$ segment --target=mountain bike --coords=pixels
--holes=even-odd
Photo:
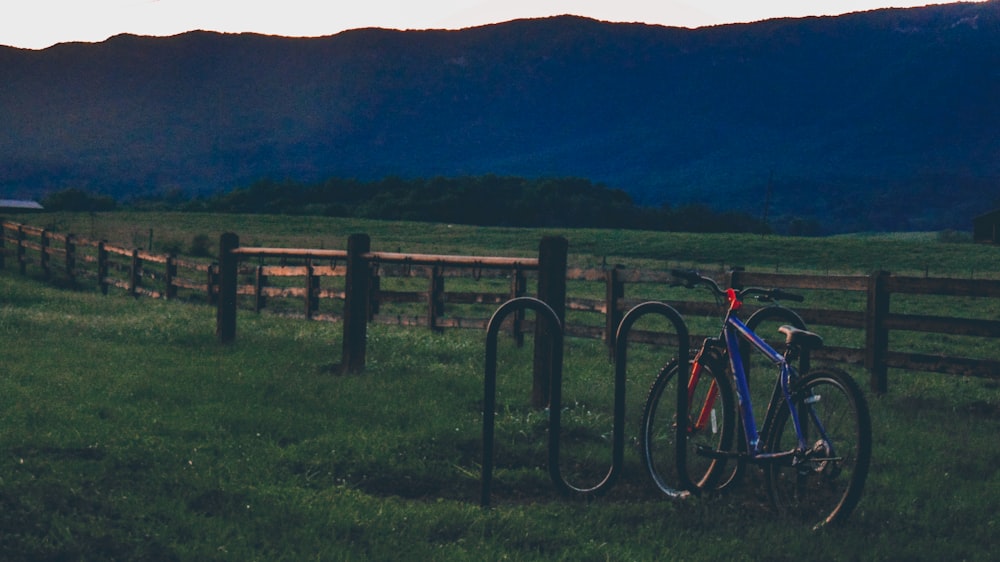
[[[753,287],[723,290],[714,280],[695,271],[676,270],[671,273],[688,288],[704,286],[727,305],[720,336],[707,338],[694,356],[683,362],[676,359],[663,368],[651,387],[643,412],[640,446],[647,469],[657,487],[675,496],[674,479],[679,487],[694,494],[721,489],[733,481],[745,463],[762,467],[768,496],[777,510],[820,527],[846,519],[859,501],[868,472],[871,452],[871,421],[865,397],[855,381],[842,370],[825,366],[802,374],[791,364],[803,354],[823,346],[820,335],[789,324],[778,329],[785,337],[785,353],[777,352],[738,317],[744,299],[751,297],[770,302],[803,300],[801,296],[779,289]],[[762,426],[758,429],[751,398],[742,341],[776,365],[778,373]],[[682,368],[687,370],[687,401],[674,400],[668,389],[675,389]]]

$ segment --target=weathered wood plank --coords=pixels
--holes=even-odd
[[[753,286],[808,289],[823,289],[857,291],[867,291],[868,276],[844,275],[815,275],[793,274],[767,273],[740,271],[738,276],[742,286]]]
[[[1000,281],[991,280],[937,278],[901,277],[893,276],[888,279],[889,290],[894,293],[979,297],[1000,297]]]
[[[1000,361],[983,359],[959,358],[935,355],[903,353],[899,352],[889,352],[887,360],[890,367],[915,371],[934,372],[955,375],[980,377],[985,378],[1000,379]]]
[[[912,315],[890,314],[887,319],[886,324],[889,329],[937,333],[945,334],[990,337],[1000,337],[1000,321],[993,320],[953,318],[925,315]]]

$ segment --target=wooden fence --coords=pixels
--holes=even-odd
[[[29,265],[34,266],[44,279],[60,279],[72,286],[85,279],[94,282],[105,295],[112,286],[124,290],[128,295],[170,299],[178,298],[182,292],[201,295],[206,301],[214,303],[217,269],[214,264],[182,259],[172,256],[115,246],[103,240],[92,240],[70,234],[56,233],[32,226],[4,221],[0,224],[0,268],[6,267],[10,258],[14,259],[21,274],[26,274]]]
[[[426,327],[435,331],[450,328],[484,329],[492,310],[509,299],[534,292],[565,320],[567,312],[599,321],[566,323],[567,336],[603,339],[613,352],[615,332],[622,315],[645,298],[626,298],[626,287],[637,290],[643,286],[663,287],[673,280],[668,272],[613,268],[568,268],[565,238],[542,239],[537,259],[371,252],[367,235],[351,235],[345,250],[240,247],[237,235],[227,234],[220,239],[219,262],[208,263],[155,254],[11,222],[2,222],[0,268],[14,260],[23,275],[32,265],[42,277],[75,284],[90,278],[106,293],[113,286],[132,296],[204,301],[217,306],[217,335],[223,343],[236,338],[236,310],[271,311],[312,319],[344,322],[344,337],[341,364],[346,371],[363,369],[367,323],[373,322]],[[808,325],[830,326],[853,334],[856,345],[829,345],[813,353],[813,358],[862,366],[870,372],[871,389],[879,393],[888,392],[887,373],[889,368],[994,378],[1000,378],[1000,363],[993,354],[976,358],[893,349],[890,344],[894,332],[918,332],[942,338],[970,337],[982,342],[980,348],[991,349],[1000,333],[1000,322],[994,319],[1000,296],[1000,281],[897,276],[884,272],[855,276],[771,274],[735,269],[718,275],[728,286],[771,286],[808,291],[826,291],[855,295],[863,303],[853,310],[794,308]],[[971,318],[892,312],[893,296],[918,298],[959,297],[981,300],[986,313]],[[536,394],[546,392],[538,374],[546,360],[546,345],[539,345],[540,331],[518,314],[510,328],[515,337],[535,329]],[[671,299],[666,301],[686,317],[710,316],[719,312],[712,302]],[[490,285],[474,291],[447,290],[445,280],[459,278]],[[629,339],[663,344],[675,342],[669,334],[636,331]],[[585,293],[603,293],[603,298],[587,298],[567,293],[567,282],[589,287]],[[691,344],[698,344],[703,335],[694,335]]]

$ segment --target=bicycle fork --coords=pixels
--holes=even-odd
[[[689,434],[701,431],[711,422],[713,427],[713,433],[716,433],[714,414],[714,407],[718,394],[718,386],[716,380],[712,378],[705,400],[693,424],[689,422],[687,429]],[[692,362],[691,370],[688,383],[688,407],[694,406],[694,395],[702,373],[703,367],[702,359],[710,342],[706,341]]]

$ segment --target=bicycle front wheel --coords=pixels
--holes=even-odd
[[[791,392],[806,445],[805,451],[800,449],[787,402],[781,402],[767,440],[769,453],[796,452],[788,457],[767,463],[766,480],[769,497],[778,511],[812,525],[816,528],[846,520],[860,499],[869,468],[871,452],[871,424],[869,411],[862,391],[848,374],[837,369],[823,368],[815,370],[795,383]]]
[[[689,394],[688,415],[684,416],[687,432],[684,466],[679,466],[677,451],[677,386],[679,362],[674,360],[662,369],[650,389],[644,409],[641,430],[641,452],[648,471],[656,487],[669,495],[675,493],[677,487],[688,487],[691,492],[714,489],[726,484],[734,470],[726,471],[727,458],[706,455],[705,451],[729,451],[732,446],[736,412],[732,390],[722,365],[711,361],[702,362],[695,384],[691,386]],[[685,361],[683,367],[690,370],[693,362]],[[683,486],[682,471],[690,486]],[[732,460],[730,467],[737,464]]]

